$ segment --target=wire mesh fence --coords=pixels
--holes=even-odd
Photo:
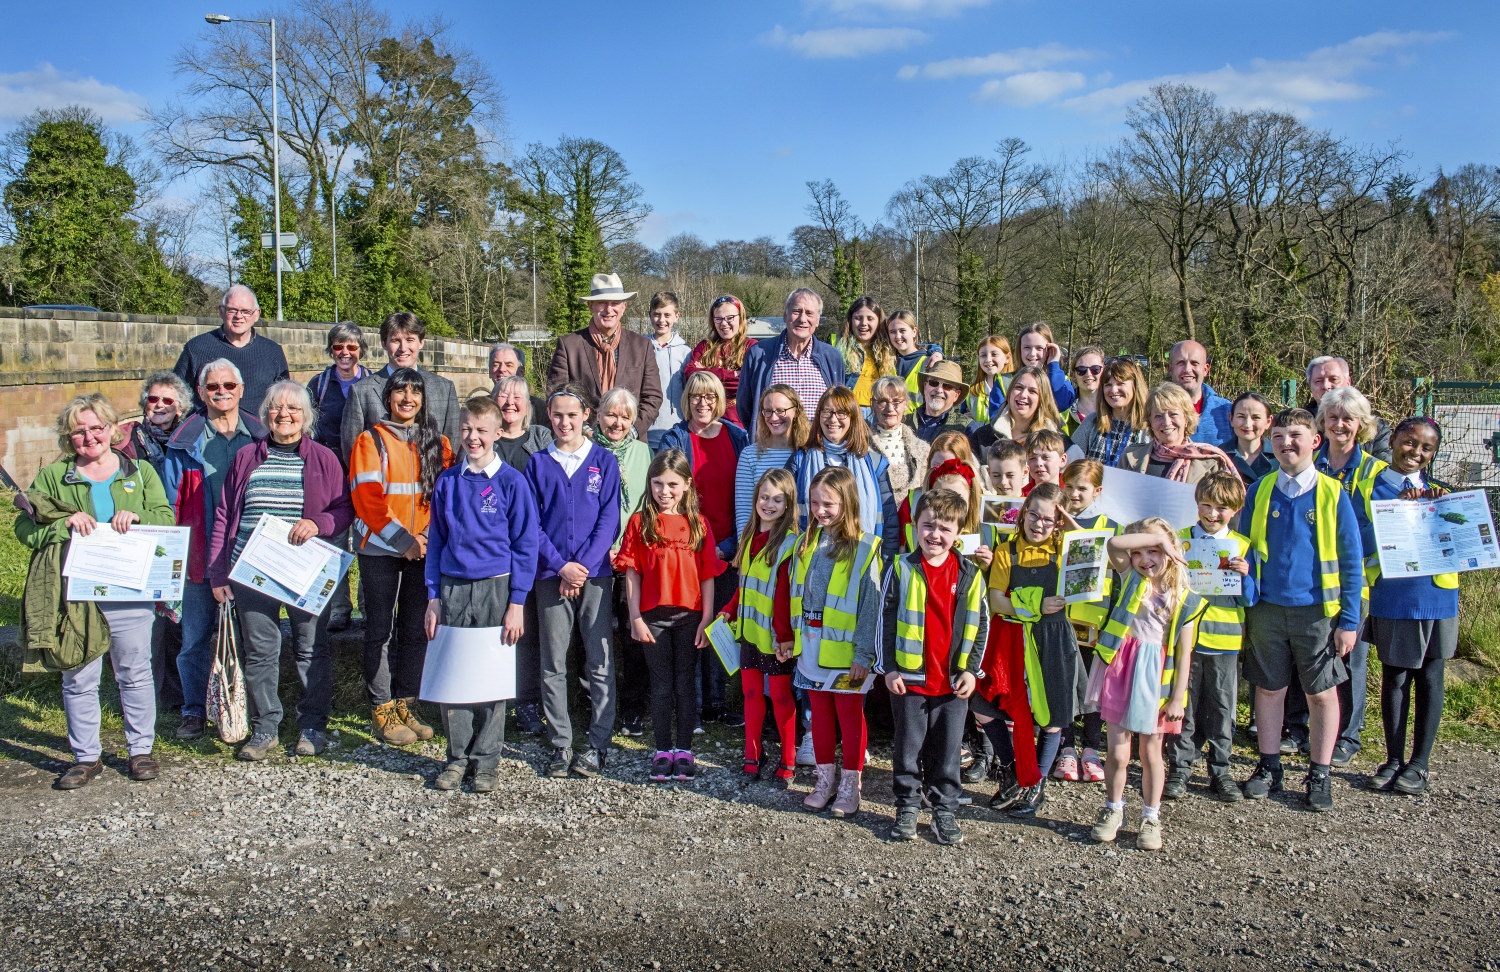
[[[1442,431],[1442,444],[1431,466],[1433,476],[1457,489],[1485,489],[1488,493],[1491,507],[1495,508],[1500,500],[1500,382],[1445,382],[1418,380],[1414,385],[1414,413],[1432,418]]]

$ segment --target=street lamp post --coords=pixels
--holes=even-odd
[[[272,111],[273,187],[273,250],[275,265],[277,320],[284,320],[283,305],[280,202],[279,157],[279,96],[277,72],[277,56],[276,23],[274,18],[264,21],[234,17],[224,14],[207,14],[204,19],[211,24],[220,25],[234,21],[268,26],[270,31]]]

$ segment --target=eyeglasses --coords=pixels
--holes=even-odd
[[[151,405],[164,404],[162,405],[172,406],[176,404],[176,400],[172,397],[153,395],[147,395],[145,399],[146,403]]]
[[[329,349],[330,353],[338,353],[342,352],[349,353],[360,353],[360,346],[357,344],[343,344],[333,346]]]
[[[202,388],[211,393],[217,392],[221,390],[231,392],[240,388],[240,382],[228,381],[226,382],[204,383]]]
[[[290,404],[279,403],[269,405],[268,412],[283,412],[293,414],[300,414],[304,411],[300,405]]]
[[[797,410],[793,407],[779,408],[762,407],[760,414],[764,417],[770,419],[774,418],[777,419],[783,418],[792,414]]]
[[[891,399],[885,398],[881,399],[877,399],[872,403],[874,407],[892,409],[905,408],[909,402],[904,397],[899,399]]]
[[[1103,365],[1079,365],[1074,368],[1075,373],[1081,376],[1085,375],[1096,376],[1100,375],[1103,369]]]
[[[1026,514],[1029,521],[1036,526],[1048,527],[1054,526],[1057,522],[1056,517],[1047,518],[1043,518],[1035,510],[1028,510]]]
[[[706,404],[717,403],[718,399],[718,395],[711,393],[705,393],[701,394],[694,394],[689,397],[690,402],[694,404]]]
[[[731,324],[735,322],[739,319],[739,314],[724,316],[713,316],[711,319],[712,323],[716,325],[723,324]]]
[[[83,428],[75,429],[69,432],[69,438],[76,440],[85,440],[89,438],[102,438],[108,430],[107,426],[93,425]]]
[[[255,316],[258,312],[258,309],[226,308],[223,311],[224,316],[234,318]]]

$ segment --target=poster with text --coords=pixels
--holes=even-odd
[[[1382,574],[1387,577],[1416,577],[1500,567],[1500,551],[1497,547],[1493,522],[1485,493],[1481,490],[1453,493],[1435,500],[1383,500],[1372,503],[1372,519]]]
[[[1203,596],[1239,596],[1243,591],[1243,576],[1229,567],[1229,561],[1236,556],[1236,545],[1229,539],[1193,538],[1182,541],[1183,552],[1186,559],[1189,585],[1192,591]]]
[[[136,588],[97,582],[81,576],[68,578],[67,599],[74,601],[88,600],[117,602],[134,601],[152,601],[173,602],[182,600],[188,552],[190,527],[149,526],[136,524],[126,534],[150,540],[153,545],[152,556],[144,587]]]

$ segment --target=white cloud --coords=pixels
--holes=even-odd
[[[1344,43],[1314,50],[1300,59],[1279,61],[1256,58],[1244,69],[1229,64],[1212,71],[1163,75],[1102,88],[1063,102],[1064,106],[1086,111],[1119,110],[1148,93],[1152,86],[1164,83],[1186,83],[1212,92],[1225,104],[1236,108],[1287,110],[1299,115],[1312,114],[1315,104],[1366,98],[1376,91],[1357,77],[1409,58],[1408,49],[1449,39],[1452,33],[1383,31],[1351,39]]]
[[[971,8],[987,6],[991,0],[814,0],[813,5],[840,15],[864,15],[868,14],[899,15],[909,17],[940,16],[951,16]]]
[[[92,110],[109,123],[137,121],[147,101],[141,96],[91,77],[84,77],[72,72],[63,72],[44,61],[31,70],[0,74],[0,121],[16,121],[39,109],[56,109],[76,104]]]
[[[877,28],[847,27],[812,30],[796,34],[789,33],[778,24],[764,39],[771,44],[787,48],[804,57],[815,59],[851,58],[904,49],[913,45],[927,42],[930,38],[925,32],[912,28]]]
[[[993,79],[985,82],[975,94],[976,100],[983,102],[995,102],[1022,107],[1027,107],[1048,102],[1063,94],[1080,89],[1087,83],[1084,75],[1078,72],[1035,71],[1017,74],[1001,79]]]
[[[1023,47],[995,52],[987,55],[946,59],[919,66],[907,65],[900,69],[898,76],[904,80],[922,79],[941,80],[962,77],[1009,74],[1014,72],[1035,71],[1057,64],[1087,59],[1093,56],[1089,51],[1069,48],[1054,42],[1037,47]]]

